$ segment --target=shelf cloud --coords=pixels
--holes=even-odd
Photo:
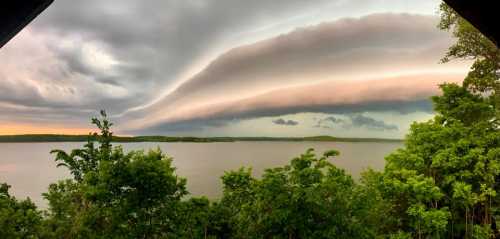
[[[385,6],[374,0],[316,0],[237,1],[233,0],[181,1],[92,0],[76,1],[56,1],[31,24],[0,50],[0,124],[11,125],[14,130],[0,129],[0,133],[31,132],[82,132],[90,127],[88,120],[101,109],[106,109],[117,127],[118,134],[164,134],[200,131],[209,128],[223,128],[240,124],[244,121],[272,117],[258,122],[292,132],[307,126],[308,119],[298,119],[288,115],[307,113],[345,115],[344,120],[350,121],[347,115],[369,116],[363,112],[397,112],[400,116],[418,112],[433,113],[428,97],[439,93],[437,84],[444,82],[460,82],[471,62],[437,63],[453,40],[449,34],[436,29],[438,18],[434,14],[439,1],[431,0],[412,2],[389,0]],[[376,127],[378,123],[360,119],[358,123],[351,126],[374,131],[378,129],[394,131],[391,125]],[[227,134],[240,134],[236,131]]]
[[[197,128],[218,126],[244,119],[275,116],[305,112],[345,114],[359,113],[368,111],[375,112],[395,111],[404,114],[419,111],[432,112],[432,106],[429,100],[430,96],[439,94],[438,85],[443,82],[459,82],[457,75],[420,75],[416,76],[399,77],[366,81],[361,81],[342,83],[321,83],[307,86],[293,87],[268,92],[260,95],[239,100],[203,105],[173,112],[158,122],[149,122],[150,132],[158,131],[162,132],[174,131],[180,128]],[[148,127],[148,121],[142,119],[136,122],[143,129]]]
[[[230,50],[218,57],[202,70],[154,105],[131,113],[130,126],[137,129],[151,127],[155,130],[168,130],[170,125],[189,124],[205,123],[209,125],[242,119],[298,113],[302,112],[347,113],[369,111],[397,111],[402,113],[433,110],[428,98],[438,93],[438,84],[445,82],[458,82],[463,76],[465,63],[442,65],[437,63],[451,41],[449,35],[436,29],[437,19],[432,16],[401,14],[375,14],[359,18],[351,18],[299,29],[287,34]]]

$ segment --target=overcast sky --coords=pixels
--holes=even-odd
[[[112,116],[117,134],[136,135],[140,134],[210,136],[288,136],[331,135],[349,137],[373,137],[400,138],[405,135],[411,122],[427,120],[433,115],[429,97],[439,93],[437,85],[443,82],[461,82],[469,66],[468,62],[439,64],[439,60],[453,40],[448,33],[436,29],[438,1],[434,0],[195,0],[57,0],[31,24],[0,50],[0,134],[49,133],[86,133],[90,128],[89,119],[103,108]]]

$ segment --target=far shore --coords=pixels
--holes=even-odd
[[[272,141],[295,142],[390,142],[403,142],[403,139],[373,138],[351,138],[327,136],[295,137],[197,137],[175,136],[113,136],[113,142],[119,142],[123,143],[132,142],[194,142],[199,143],[222,142],[254,141]],[[23,135],[0,135],[0,143],[7,143],[52,142],[78,142],[95,141],[97,138],[93,135],[68,135],[46,134],[25,134]]]

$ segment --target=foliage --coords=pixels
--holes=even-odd
[[[40,234],[42,217],[40,211],[37,210],[33,202],[28,199],[19,201],[8,193],[10,186],[4,183],[0,185],[0,238],[36,238]]]
[[[413,123],[406,142],[406,147],[388,156],[383,178],[384,184],[382,188],[384,199],[391,202],[393,213],[399,219],[393,229],[406,229],[407,232],[412,232],[419,236],[427,235],[431,236],[460,237],[472,238],[475,225],[480,225],[482,229],[492,224],[497,212],[498,204],[498,180],[500,176],[500,131],[491,125],[491,121],[481,119],[482,115],[478,115],[472,124],[469,118],[438,116],[434,120],[424,123]],[[446,93],[441,97],[447,97]]]
[[[96,118],[92,118],[92,123],[96,125],[101,132],[101,136],[95,133],[89,135],[97,139],[99,143],[99,147],[95,147],[95,143],[90,136],[87,144],[85,144],[83,149],[73,149],[70,154],[62,150],[52,150],[51,153],[56,155],[55,161],[58,162],[58,167],[63,166],[68,168],[76,181],[82,181],[86,173],[96,171],[101,161],[106,161],[110,160],[112,148],[111,142],[112,138],[112,133],[109,128],[113,125],[108,120],[105,112],[101,110],[102,121]],[[115,151],[114,158],[121,156],[118,151]]]
[[[69,154],[61,150],[54,150],[59,166],[67,167],[75,179],[60,182],[49,187],[49,192],[43,195],[49,202],[49,211],[46,222],[48,230],[47,235],[59,238],[86,238],[90,237],[105,238],[156,238],[170,234],[173,228],[175,213],[182,197],[187,194],[185,187],[186,180],[175,175],[175,169],[171,164],[172,159],[165,155],[158,149],[147,152],[135,151],[124,153],[121,147],[113,147],[111,143],[112,133],[110,129],[111,123],[106,119],[106,114],[102,112],[102,119],[93,118],[92,122],[100,129],[101,134],[93,136],[98,138],[98,146],[91,140],[81,149],[75,149]]]
[[[211,206],[210,202],[207,198],[204,197],[200,198],[191,198],[178,204],[176,210],[174,210],[175,214],[175,223],[171,226],[173,226],[172,231],[169,235],[170,237],[179,238],[206,238],[211,237],[212,232],[210,229],[211,224],[213,223],[212,219],[213,209]]]
[[[90,222],[100,221],[100,225],[95,225],[95,231],[100,231],[107,238],[115,237],[154,238],[167,234],[171,228],[170,222],[173,218],[175,207],[183,196],[187,193],[185,189],[185,180],[177,177],[174,173],[175,169],[171,166],[171,159],[164,155],[159,149],[147,152],[137,151],[125,155],[120,148],[115,148],[111,155],[112,160],[102,162],[96,171],[88,174],[83,182],[84,198],[91,204],[92,217],[88,218]]]
[[[388,156],[383,176],[379,180],[383,183],[364,185],[368,188],[377,191],[384,203],[376,203],[375,207],[390,213],[390,217],[381,219],[384,230],[381,234],[391,235],[395,238],[489,238],[498,233],[495,227],[498,214],[498,180],[500,176],[500,148],[499,115],[500,93],[498,72],[500,68],[500,52],[497,47],[444,3],[441,6],[441,20],[439,27],[444,30],[450,30],[458,41],[450,47],[442,62],[449,61],[455,58],[462,58],[475,60],[463,84],[441,84],[442,95],[433,97],[436,118],[427,122],[413,124],[405,142],[405,147]]]
[[[267,169],[261,179],[256,179],[251,176],[250,170],[243,169],[227,173],[223,176],[224,192],[222,204],[230,209],[232,228],[235,229],[235,238],[371,238],[371,233],[360,222],[358,207],[354,204],[354,183],[351,177],[328,161],[328,157],[338,155],[337,151],[326,152],[322,157],[318,158],[311,149],[299,157],[292,160],[290,164],[279,168]]]
[[[82,225],[85,209],[88,205],[84,204],[84,199],[78,183],[73,180],[68,179],[49,185],[48,192],[43,194],[44,198],[48,201],[49,210],[46,212],[45,219],[43,224],[45,229],[44,234],[44,238],[83,238],[84,236],[78,229],[83,227]]]
[[[484,97],[484,100],[496,109],[496,116],[494,120],[498,128],[500,117],[500,50],[489,39],[484,36],[466,20],[461,17],[450,7],[443,2],[440,7],[441,19],[438,27],[443,30],[451,31],[456,41],[449,49],[442,61],[447,62],[453,59],[467,59],[474,60],[471,69],[463,83],[463,87],[473,93]]]

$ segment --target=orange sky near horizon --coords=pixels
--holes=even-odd
[[[32,124],[26,124],[6,123],[2,123],[0,126],[0,135],[10,135],[33,134],[57,134],[80,135],[84,134],[85,135],[93,131],[91,128],[72,128],[66,127],[59,125],[40,125],[40,126]]]

